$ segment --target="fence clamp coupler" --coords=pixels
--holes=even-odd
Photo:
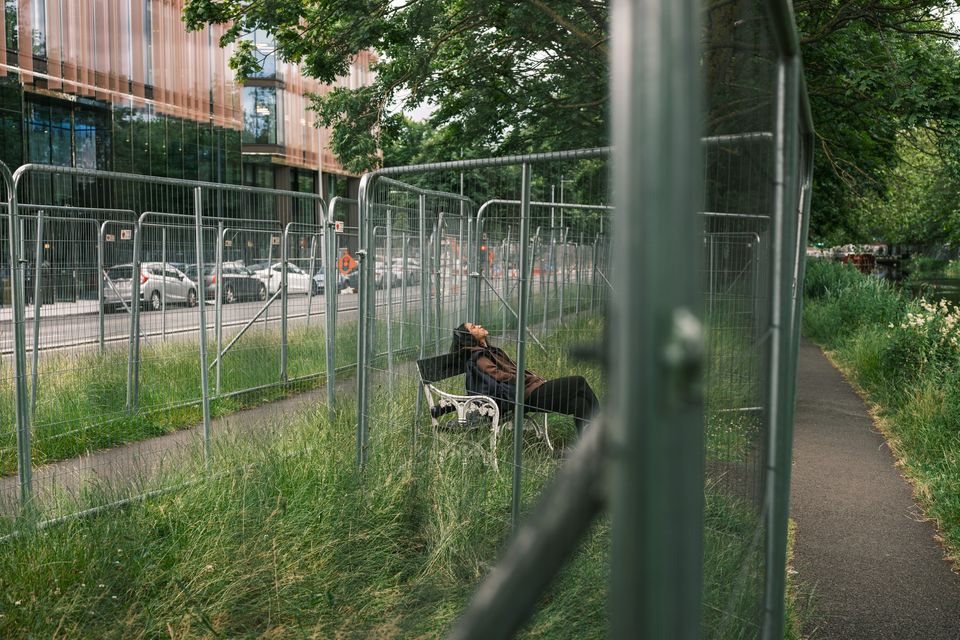
[[[663,352],[663,358],[667,373],[669,402],[675,406],[685,402],[698,402],[702,395],[702,370],[705,353],[705,343],[703,326],[699,319],[685,307],[674,309],[670,336]]]
[[[356,251],[356,254],[357,258],[360,262],[364,260],[367,254],[367,250],[360,249]]]

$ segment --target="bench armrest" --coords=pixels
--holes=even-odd
[[[458,423],[462,426],[466,424],[468,415],[474,413],[481,416],[486,416],[491,418],[494,430],[499,425],[500,411],[495,401],[488,396],[478,395],[460,395],[448,393],[438,389],[431,384],[425,383],[423,385],[430,412],[432,424],[435,428],[439,427],[438,416],[448,412],[456,411]]]

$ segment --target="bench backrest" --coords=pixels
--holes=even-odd
[[[425,384],[431,384],[457,376],[465,374],[464,363],[461,354],[448,353],[429,358],[425,358],[417,361],[417,365],[421,380]]]

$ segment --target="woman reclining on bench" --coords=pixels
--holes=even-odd
[[[450,352],[462,354],[466,372],[465,386],[468,394],[491,396],[502,411],[512,409],[515,399],[517,376],[517,366],[504,351],[487,343],[489,332],[479,324],[466,322],[454,329]],[[600,407],[598,399],[583,376],[569,376],[549,380],[529,371],[524,371],[524,407],[531,410],[573,415],[578,435]]]

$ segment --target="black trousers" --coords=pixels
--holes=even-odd
[[[526,401],[525,407],[529,409],[573,415],[578,433],[582,431],[587,421],[599,410],[599,403],[597,398],[586,379],[581,376],[570,376],[549,380],[533,391]]]

